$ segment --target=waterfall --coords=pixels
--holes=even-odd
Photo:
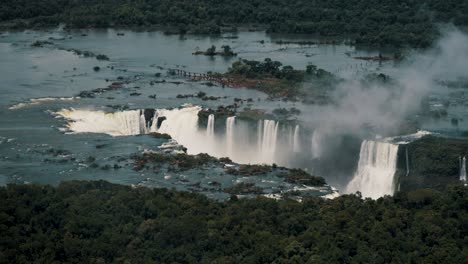
[[[312,135],[311,144],[311,148],[312,158],[316,159],[320,158],[322,150],[321,149],[321,139],[322,141],[321,135],[318,130],[314,130]]]
[[[70,109],[72,110],[62,110],[56,113],[60,116],[73,121],[67,124],[68,129],[76,133],[104,133],[112,136],[116,136],[139,135],[143,129],[144,125],[141,119],[140,110],[136,110],[112,113],[106,113],[102,111],[78,110]]]
[[[67,132],[72,133],[101,133],[113,136],[127,136],[144,134],[155,132],[168,134],[176,141],[187,148],[188,154],[207,153],[216,157],[229,157],[234,161],[240,163],[265,163],[269,164],[276,163],[282,166],[289,166],[293,151],[300,151],[299,126],[294,127],[282,126],[280,131],[278,122],[271,120],[258,120],[257,132],[249,129],[252,127],[233,117],[226,118],[226,133],[222,135],[215,135],[215,123],[216,119],[215,115],[209,115],[206,127],[199,128],[198,114],[202,107],[191,106],[172,109],[154,109],[132,110],[110,113],[101,111],[72,109],[59,111],[55,114],[66,119],[67,123]],[[281,147],[281,155],[277,153]]]
[[[257,123],[257,146],[259,151],[261,151],[262,147],[263,131],[263,121],[261,120],[260,119]]]
[[[198,113],[201,108],[197,107],[187,107],[185,108],[169,110],[165,109],[160,109],[156,110],[156,115],[160,117],[165,117],[164,122],[163,120],[158,130],[154,125],[155,121],[151,130],[153,132],[165,133],[168,134],[179,143],[187,147],[190,154],[195,153],[204,152],[203,150],[206,146],[206,142],[203,140],[207,135],[198,129]]]
[[[148,129],[150,129],[146,126],[147,122],[145,119],[145,116],[143,112],[144,111],[140,111],[140,125],[139,123],[140,130],[139,134],[144,134],[148,133]]]
[[[462,159],[460,156],[460,181],[466,182],[467,180],[466,162],[466,157],[465,155]]]
[[[408,149],[408,145],[405,149],[406,163],[406,177],[408,177],[410,172],[409,160]]]
[[[392,195],[394,192],[394,175],[396,171],[398,149],[398,145],[382,142],[370,141],[366,140],[362,142],[361,147],[358,167],[353,179],[348,185],[346,189],[348,193],[353,193],[357,191],[361,192],[363,197],[370,197],[375,199],[387,195]]]
[[[293,152],[295,153],[299,153],[301,151],[300,148],[299,130],[299,125],[296,125],[294,132],[293,143]]]
[[[278,123],[272,120],[264,120],[263,123],[262,139],[260,147],[260,162],[268,163],[269,164],[274,163],[274,157],[275,159],[277,141],[278,129]]]
[[[228,117],[226,120],[226,141],[227,153],[230,157],[231,156],[233,155],[234,139],[234,134],[235,120],[235,116],[233,117]]]
[[[208,117],[207,127],[206,131],[207,129],[207,136],[211,138],[212,137],[214,136],[214,123],[215,119],[214,114],[210,114]]]

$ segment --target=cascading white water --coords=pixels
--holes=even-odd
[[[357,170],[352,180],[348,185],[346,189],[347,193],[353,193],[360,191],[363,197],[369,197],[375,199],[387,195],[392,195],[394,192],[394,177],[396,170],[397,163],[398,145],[384,142],[370,141],[366,140],[361,143],[360,157]]]
[[[466,162],[466,161],[466,156],[462,158],[460,158],[461,163],[460,170],[460,181],[466,182],[467,180]]]
[[[410,172],[409,160],[408,147],[406,147],[405,150],[406,166],[406,177],[408,177]]]
[[[300,127],[297,124],[294,130],[293,145],[293,152],[295,153],[299,153],[301,150],[300,144],[299,131]]]
[[[139,134],[145,134],[147,130],[146,127],[146,123],[145,118],[143,113],[140,113],[140,122],[139,126],[140,130]]]
[[[206,132],[207,132],[207,136],[210,137],[210,138],[214,136],[214,125],[215,119],[214,114],[210,114],[208,117],[207,127]]]
[[[321,143],[322,140],[320,132],[318,130],[314,130],[312,134],[311,145],[311,150],[312,156],[315,160],[316,159],[320,158],[322,152]]]
[[[234,144],[235,138],[234,140],[235,132],[234,134],[235,122],[235,116],[231,117],[228,117],[226,120],[226,140],[227,152],[228,156],[232,157],[233,153]]]
[[[260,119],[257,123],[257,144],[258,150],[260,150],[261,152],[262,147],[263,131],[263,121],[261,120]]]
[[[271,163],[275,160],[277,142],[278,128],[278,123],[272,120],[264,120],[263,124],[262,139],[260,147],[260,162]]]
[[[58,112],[59,115],[65,118],[76,121],[67,124],[68,129],[77,133],[103,133],[115,136],[137,135],[141,133],[141,123],[140,110],[124,111],[126,112],[107,113],[100,111],[78,110],[70,109],[72,110],[63,110]]]
[[[77,110],[73,109],[60,111],[55,114],[67,119],[68,130],[74,133],[102,133],[114,136],[125,136],[143,134],[154,132],[169,134],[175,140],[186,147],[189,154],[207,153],[216,157],[229,157],[234,161],[240,163],[262,163],[271,164],[275,163],[282,166],[288,166],[293,156],[293,150],[297,151],[300,144],[299,139],[299,130],[297,126],[293,134],[293,128],[285,126],[279,133],[279,123],[271,120],[258,120],[257,135],[253,136],[249,125],[232,117],[226,119],[226,134],[215,135],[214,125],[215,121],[215,115],[209,115],[206,128],[199,129],[198,114],[201,108],[193,106],[173,109],[157,109],[133,110],[111,113],[106,113],[102,111],[84,110]],[[278,149],[283,150],[278,153]]]
[[[206,148],[206,142],[203,140],[207,135],[198,129],[198,112],[202,109],[199,107],[186,107],[184,108],[170,110],[164,109],[158,109],[155,116],[167,118],[161,123],[159,130],[157,127],[157,122],[154,122],[150,132],[156,132],[168,134],[179,143],[187,147],[190,154],[200,153],[197,151],[200,149]]]

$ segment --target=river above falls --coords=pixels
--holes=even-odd
[[[232,88],[208,85],[181,77],[167,76],[167,69],[181,69],[198,73],[215,72],[225,72],[233,62],[239,59],[260,60],[270,58],[302,70],[310,63],[344,78],[354,79],[369,73],[384,73],[391,76],[401,74],[399,66],[393,62],[365,62],[352,58],[360,56],[378,56],[379,50],[359,49],[351,46],[323,44],[317,45],[277,44],[278,40],[289,41],[310,40],[300,36],[271,36],[261,32],[242,32],[215,37],[166,35],[161,32],[139,32],[120,30],[94,30],[66,31],[57,29],[48,31],[3,32],[0,36],[0,91],[0,184],[15,183],[35,183],[56,184],[63,180],[82,179],[102,179],[121,184],[147,185],[151,176],[132,170],[130,155],[157,148],[163,141],[142,135],[138,136],[126,135],[114,137],[105,133],[66,134],[67,121],[54,114],[64,109],[73,109],[110,112],[145,109],[172,109],[188,103],[205,108],[215,108],[221,105],[232,104],[236,97],[246,101],[243,107],[259,109],[269,112],[278,108],[297,108],[302,112],[295,118],[299,121],[321,123],[320,113],[326,111],[323,106],[268,99],[267,95],[258,91],[241,88]],[[420,122],[417,128],[450,135],[468,131],[467,88],[443,88],[452,90],[446,92],[432,93],[430,97],[431,107],[446,112],[441,117]],[[212,45],[218,46],[228,45],[239,55],[231,58],[191,55],[194,51],[207,49]],[[336,175],[321,175],[332,184],[343,188],[353,172],[338,171]],[[124,79],[126,83],[121,89],[103,90],[88,97],[79,96],[82,92],[108,87],[111,83]],[[329,145],[324,143],[326,135],[322,135],[322,140],[317,134],[315,139],[311,137],[301,148],[308,149],[312,147],[326,149]],[[70,49],[107,55],[110,60],[98,60],[94,58],[76,55]],[[154,180],[153,187],[180,187],[179,180]],[[177,98],[179,94],[196,94],[201,92],[220,99],[211,101],[195,97]],[[359,147],[353,150],[356,155],[343,163],[351,163],[345,168],[356,168]],[[42,47],[32,47],[31,44],[38,40],[52,42]],[[331,160],[325,166],[333,167]],[[341,181],[343,174],[350,174]],[[95,126],[103,125],[96,120]],[[288,133],[294,135],[292,127]],[[89,165],[95,162],[99,167]],[[311,167],[301,166],[311,171]]]

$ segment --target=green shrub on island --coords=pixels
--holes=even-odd
[[[168,134],[164,133],[153,132],[148,134],[151,135],[149,136],[156,138],[162,139],[166,139],[168,140],[173,138]]]
[[[221,46],[222,50],[223,51],[216,51],[216,46],[212,45],[212,46],[205,51],[206,52],[201,51],[197,51],[193,53],[193,55],[197,55],[214,56],[218,55],[220,56],[229,57],[236,56],[237,54],[233,52],[232,48],[228,45],[225,45]]]
[[[219,161],[225,163],[232,163],[232,160],[228,157],[221,157],[223,158],[219,158]]]
[[[173,155],[160,153],[150,152],[139,155],[135,155],[131,158],[134,160],[134,170],[139,171],[146,169],[150,169],[154,167],[153,165],[160,165],[167,164],[175,167],[183,171],[201,167],[209,163],[218,161],[216,158],[212,157],[207,154],[203,153],[196,155],[179,154]]]
[[[279,176],[284,177],[287,182],[294,183],[301,183],[305,185],[312,186],[322,186],[326,184],[326,182],[324,178],[316,176],[313,176],[301,169],[291,169],[286,173],[284,173]]]
[[[101,54],[97,55],[96,54],[96,58],[97,60],[101,60],[108,61],[109,59],[109,57],[105,55]]]
[[[232,168],[228,168],[227,173],[234,175],[245,176],[249,176],[262,175],[270,173],[272,171],[272,167],[268,165],[261,165],[257,164],[249,165],[251,164],[248,164],[244,165],[240,165],[238,169]]]
[[[239,60],[233,63],[224,76],[232,81],[237,86],[246,87],[264,92],[272,98],[281,98],[293,100],[311,98],[317,97],[317,91],[328,91],[338,80],[334,75],[313,65],[308,65],[306,70],[297,70],[290,66],[283,66],[281,62],[272,60],[267,57],[264,61],[246,60]]]
[[[298,82],[303,81],[304,77],[304,71],[295,70],[292,66],[282,66],[282,63],[278,61],[274,61],[267,57],[263,62],[252,60],[247,60],[245,59],[236,61],[232,65],[228,70],[227,74],[240,75],[250,79],[272,78],[281,79],[285,79],[291,81]]]

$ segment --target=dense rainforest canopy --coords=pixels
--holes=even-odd
[[[8,21],[15,20],[20,23],[13,23],[18,27],[46,26],[64,22],[69,26],[78,28],[120,26],[141,26],[162,25],[175,27],[179,32],[210,33],[219,33],[222,27],[232,28],[238,25],[254,24],[266,26],[269,32],[295,33],[309,33],[324,36],[351,38],[359,44],[374,45],[389,45],[396,46],[407,45],[423,47],[428,46],[437,33],[437,23],[451,23],[461,26],[468,26],[468,1],[458,0],[392,0],[388,1],[368,0],[343,1],[339,0],[315,0],[311,1],[295,0],[254,0],[250,1],[234,0],[139,0],[132,1],[121,0],[3,0],[0,6],[0,21]]]
[[[468,188],[461,185],[450,186],[443,192],[427,189],[398,193],[393,197],[387,196],[376,200],[362,199],[356,195],[346,195],[333,200],[324,200],[320,198],[306,198],[302,203],[291,200],[277,201],[265,198],[232,200],[222,203],[211,200],[201,195],[164,189],[133,188],[100,181],[96,182],[66,182],[57,187],[28,185],[11,185],[0,189],[0,263],[166,263],[465,263],[468,258]]]

